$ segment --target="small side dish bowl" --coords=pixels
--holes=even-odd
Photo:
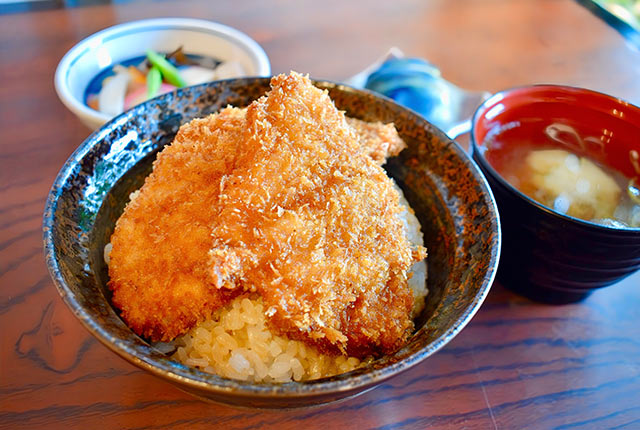
[[[245,34],[231,27],[205,20],[186,18],[162,18],[128,22],[110,27],[85,38],[68,51],[58,65],[54,79],[56,91],[63,104],[91,129],[96,129],[112,118],[110,115],[91,109],[85,102],[85,93],[93,78],[106,68],[134,58],[144,56],[147,50],[165,53],[173,51],[181,46],[187,53],[224,61],[234,61],[240,63],[248,76],[269,76],[271,72],[268,57],[258,43]]]
[[[269,90],[269,78],[246,78],[215,82],[187,88],[152,99],[120,115],[89,137],[70,157],[58,175],[49,195],[44,215],[44,238],[46,259],[51,275],[62,298],[87,329],[106,346],[130,362],[194,395],[219,402],[248,407],[298,407],[329,402],[361,393],[421,362],[449,342],[471,319],[485,298],[493,281],[500,254],[500,229],[496,206],[487,183],[475,164],[460,147],[420,116],[374,93],[327,82],[314,82],[319,87],[328,90],[337,107],[350,116],[369,121],[393,122],[409,147],[387,163],[386,168],[402,189],[421,223],[428,252],[428,294],[425,310],[416,320],[416,331],[402,349],[351,372],[332,377],[304,382],[277,383],[253,383],[224,378],[179,364],[133,332],[120,318],[110,302],[111,295],[107,286],[108,272],[102,255],[131,192],[139,188],[150,171],[157,152],[172,140],[181,124],[218,111],[229,104],[242,108]]]
[[[578,157],[585,157],[613,175],[618,175],[623,199],[627,193],[621,177],[638,179],[640,172],[637,156],[640,151],[640,108],[622,100],[589,90],[556,85],[538,85],[507,90],[496,94],[481,105],[473,116],[471,133],[473,157],[487,177],[497,201],[503,229],[503,255],[497,278],[508,287],[529,297],[543,302],[564,303],[582,300],[595,289],[615,283],[640,268],[640,227],[627,227],[611,222],[604,224],[580,219],[560,212],[563,205],[546,206],[523,193],[498,171],[497,165],[508,166],[518,162],[517,152],[551,148],[566,150]],[[596,192],[597,182],[591,182],[591,191]],[[556,186],[559,178],[553,177]]]

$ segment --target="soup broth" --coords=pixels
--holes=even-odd
[[[571,125],[558,122],[544,124],[540,121],[513,121],[489,132],[481,147],[487,160],[507,181],[529,197],[559,213],[604,225],[620,228],[640,228],[640,190],[637,184],[638,177],[629,178],[603,163],[608,158],[605,150],[606,134],[598,138],[584,132],[580,133]],[[640,170],[637,151],[630,151],[629,161],[640,176]],[[523,136],[539,136],[536,140],[523,138]]]

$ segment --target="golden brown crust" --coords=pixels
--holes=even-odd
[[[360,140],[341,112],[335,108],[327,93],[315,88],[308,79],[296,74],[274,77],[269,95],[252,104],[247,111],[246,135],[238,147],[239,155],[235,170],[228,175],[219,199],[212,230],[214,247],[211,254],[212,286],[229,288],[229,281],[238,288],[255,290],[262,296],[271,325],[281,333],[316,343],[326,348],[346,350],[350,354],[387,353],[401,346],[413,326],[410,316],[413,299],[406,280],[407,271],[415,259],[398,215],[402,210],[391,181],[379,165],[362,150]]]
[[[109,286],[113,291],[113,302],[121,311],[123,318],[135,332],[153,340],[171,340],[207,317],[227,299],[207,282],[206,254],[211,247],[210,230],[213,214],[210,208],[216,205],[222,176],[232,163],[244,112],[238,109],[229,108],[216,115],[196,120],[181,128],[173,143],[162,151],[154,163],[154,169],[137,195],[128,205],[117,223],[111,242],[113,246],[110,256],[109,272],[110,276]]]
[[[413,326],[410,316],[413,299],[405,278],[411,263],[424,257],[424,248],[411,248],[397,214],[401,211],[397,192],[379,164],[404,145],[387,125],[348,121],[334,106],[327,93],[315,88],[307,78],[294,73],[272,78],[272,91],[243,110],[230,108],[208,118],[196,120],[182,127],[174,143],[163,150],[139,195],[127,206],[114,231],[109,284],[114,292],[113,303],[121,309],[124,320],[138,333],[155,340],[168,340],[185,332],[235,295],[250,291],[261,294],[271,326],[281,333],[319,345],[326,350],[341,350],[353,355],[384,354],[401,347]]]
[[[398,155],[407,146],[399,135],[393,123],[385,124],[378,122],[366,122],[358,119],[346,117],[347,123],[355,129],[359,139],[361,146],[364,150],[374,161],[380,165],[384,164],[387,158]]]

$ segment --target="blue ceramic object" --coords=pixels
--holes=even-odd
[[[485,92],[475,92],[463,90],[443,78],[439,70],[432,64],[422,59],[416,58],[390,58],[368,77],[364,88],[372,90],[391,98],[398,103],[415,111],[445,132],[451,139],[470,130],[470,119],[474,111],[490,95]]]

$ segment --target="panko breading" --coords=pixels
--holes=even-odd
[[[384,164],[387,158],[398,155],[406,146],[405,142],[401,139],[395,127],[392,123],[386,124],[379,122],[372,123],[353,118],[346,117],[347,123],[355,129],[359,139],[360,145],[369,156],[380,165]]]
[[[154,164],[153,172],[119,219],[112,240],[110,272],[114,304],[122,310],[122,316],[136,332],[153,340],[170,340],[206,318],[238,294],[256,291],[263,299],[270,326],[280,333],[315,344],[327,350],[339,350],[358,356],[389,353],[402,345],[413,326],[410,316],[413,299],[407,284],[407,272],[412,263],[425,257],[424,247],[412,249],[398,215],[402,210],[391,181],[379,165],[388,153],[402,149],[402,141],[381,123],[368,128],[352,121],[360,131],[368,130],[362,139],[334,106],[327,93],[313,87],[308,78],[294,73],[272,78],[272,92],[251,104],[246,111],[232,108],[182,126],[173,144],[164,149]]]
[[[182,127],[172,144],[159,153],[152,172],[146,179],[144,185],[130,202],[117,222],[114,233],[111,238],[112,248],[109,267],[109,285],[113,292],[113,302],[121,311],[122,317],[135,332],[153,340],[170,340],[190,329],[229,299],[207,283],[207,254],[211,248],[210,230],[214,214],[211,208],[217,205],[221,180],[233,162],[237,144],[242,138],[244,111],[229,107],[218,114],[202,119],[197,119]]]

